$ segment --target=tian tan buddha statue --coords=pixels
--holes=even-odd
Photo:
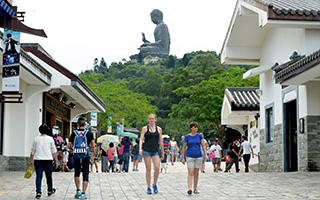
[[[161,57],[159,58],[167,57],[169,56],[170,48],[170,37],[167,25],[163,22],[163,14],[160,10],[156,9],[154,9],[151,13],[151,21],[155,24],[157,25],[155,29],[154,34],[155,42],[153,43],[147,40],[144,33],[142,33],[142,40],[144,43],[138,48],[143,58],[149,55],[153,56],[154,57]],[[132,58],[136,57],[138,55],[133,55]]]

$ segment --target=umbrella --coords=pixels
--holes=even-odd
[[[103,135],[105,136],[102,142],[101,147],[103,149],[106,151],[109,147],[109,145],[111,142],[115,145],[113,146],[117,146],[119,143],[119,137],[114,135]],[[99,136],[98,140],[100,138]]]
[[[108,136],[111,136],[107,134],[101,136],[97,139],[97,143],[102,143],[104,139]]]
[[[123,133],[119,133],[116,135],[123,137],[128,137],[132,139],[138,139],[138,136],[135,134],[128,132],[121,132]]]
[[[166,138],[170,138],[170,136],[168,135],[162,135],[162,139]]]

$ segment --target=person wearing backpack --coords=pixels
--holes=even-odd
[[[77,124],[78,126],[78,130],[74,130],[71,134],[70,138],[69,139],[68,147],[70,150],[73,143],[74,162],[75,170],[74,177],[76,188],[76,193],[74,197],[78,199],[88,199],[85,195],[89,180],[89,155],[90,149],[94,148],[94,153],[95,155],[95,143],[93,135],[89,130],[85,130],[85,128],[86,122],[84,118],[80,117],[78,120]],[[80,186],[80,173],[82,170],[83,180],[82,192],[81,193]]]
[[[139,140],[137,140],[137,141],[133,148],[131,152],[133,156],[133,171],[139,171],[138,169],[138,165],[140,160],[139,149]]]
[[[202,161],[203,159],[201,149],[201,145],[203,150],[206,157],[206,161],[208,159],[206,151],[206,149],[203,137],[198,133],[197,134],[198,128],[198,123],[196,122],[190,122],[189,126],[191,133],[185,136],[182,151],[182,162],[184,165],[187,160],[188,176],[188,190],[187,192],[190,196],[192,193],[192,181],[193,183],[193,189],[194,194],[198,194],[200,193],[197,188],[199,175],[199,171],[202,165]],[[185,160],[184,156],[186,152],[186,160]]]

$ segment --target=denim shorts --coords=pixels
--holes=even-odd
[[[140,155],[133,155],[133,160],[141,161],[140,160]]]
[[[143,156],[144,157],[148,157],[159,156],[159,153],[157,152],[153,152],[143,151],[142,157]]]

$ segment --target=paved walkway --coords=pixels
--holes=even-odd
[[[173,199],[249,199],[313,199],[320,199],[320,173],[303,172],[285,173],[256,173],[252,172],[245,175],[242,164],[240,173],[221,173],[213,173],[211,163],[206,163],[206,173],[201,173],[199,183],[199,190],[202,194],[188,196],[186,192],[187,190],[187,171],[186,166],[176,162],[174,166],[169,165],[168,173],[162,173],[158,182],[159,194],[146,195],[146,186],[144,168],[144,164],[140,163],[140,172],[133,172],[130,167],[130,173],[116,173],[112,174],[98,173],[90,173],[90,181],[87,196],[92,200],[99,200],[104,199],[108,200],[117,199]],[[12,172],[6,171],[0,173],[0,200],[13,200],[34,199],[35,191],[35,174],[29,179],[23,179],[24,172]],[[45,178],[43,181],[43,196],[41,199],[73,199],[75,192],[75,186],[73,180],[73,173],[67,173],[57,172],[53,174],[54,182],[54,186],[57,190],[56,194],[52,197],[48,198],[46,195],[46,189]]]

